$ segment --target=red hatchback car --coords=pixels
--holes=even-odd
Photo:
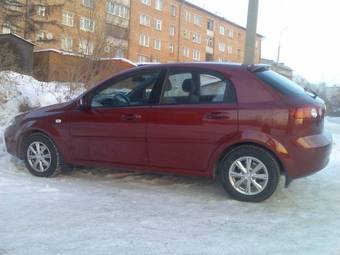
[[[35,176],[48,177],[58,174],[62,169],[70,168],[74,165],[91,165],[207,177],[220,179],[226,191],[234,198],[245,201],[261,201],[267,198],[275,191],[281,174],[285,174],[287,186],[292,179],[308,175],[323,168],[327,165],[331,151],[332,137],[324,129],[325,104],[316,94],[307,92],[296,84],[261,65],[252,66],[211,63],[188,63],[184,64],[151,65],[134,68],[119,74],[107,80],[70,102],[46,107],[19,115],[6,130],[5,137],[8,152],[24,160],[29,171]]]

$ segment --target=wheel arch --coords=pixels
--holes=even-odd
[[[40,129],[30,129],[26,130],[18,136],[17,150],[17,154],[20,159],[23,159],[23,148],[22,148],[24,140],[28,137],[33,134],[37,134],[39,133],[49,138],[54,144],[58,149],[58,147],[56,141],[54,140],[52,136],[45,131]]]
[[[279,157],[272,149],[260,143],[252,141],[246,141],[242,142],[238,142],[230,145],[223,149],[221,153],[219,155],[214,165],[213,170],[213,178],[217,178],[215,177],[218,176],[219,172],[218,173],[219,169],[218,166],[223,159],[224,158],[233,150],[241,146],[249,145],[263,149],[269,153],[274,157],[278,164],[280,168],[280,173],[285,175],[286,177],[286,183],[288,180],[288,176],[283,164],[282,160]]]

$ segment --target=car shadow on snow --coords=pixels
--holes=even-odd
[[[205,178],[182,176],[169,174],[138,172],[120,169],[95,168],[87,167],[77,167],[71,172],[62,174],[62,176],[86,180],[93,180],[97,182],[102,182],[113,185],[118,183],[127,187],[128,189],[129,185],[140,186],[143,188],[158,189],[173,190],[176,192],[183,192],[187,191],[191,193],[193,192],[197,194],[201,193],[204,194],[208,194],[224,200],[227,199],[232,199],[225,192],[222,186],[218,180],[213,180]]]

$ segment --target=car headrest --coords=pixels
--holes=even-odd
[[[195,84],[193,80],[191,79],[187,79],[183,81],[182,86],[182,90],[185,92],[191,93],[192,92],[195,90]]]

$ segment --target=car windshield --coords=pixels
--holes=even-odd
[[[275,72],[270,70],[268,70],[264,71],[256,72],[256,76],[258,77],[262,80],[268,85],[272,87],[280,92],[285,95],[292,96],[301,95],[306,93],[304,89],[300,86],[294,82],[283,76]]]

